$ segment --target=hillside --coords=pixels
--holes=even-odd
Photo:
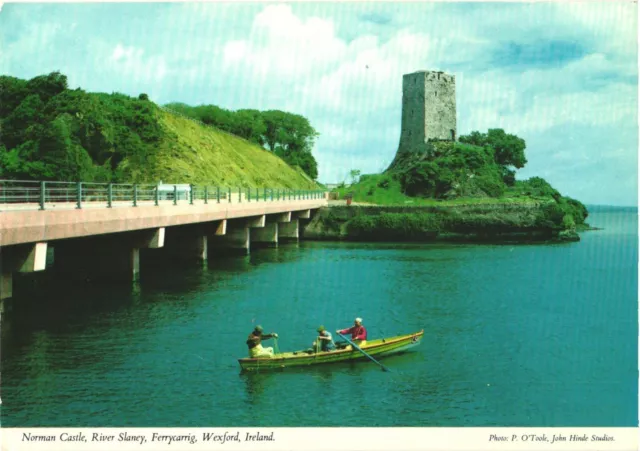
[[[158,147],[156,156],[148,172],[149,177],[167,182],[179,181],[187,183],[210,183],[214,185],[229,186],[289,188],[310,189],[318,186],[301,171],[288,165],[279,157],[255,144],[230,134],[162,110],[158,110],[159,122],[167,134]]]
[[[26,80],[0,75],[0,177],[5,179],[132,183],[188,183],[240,187],[311,189],[319,186],[297,166],[290,166],[272,150],[268,150],[253,142],[160,108],[143,94],[136,98],[121,94],[89,93],[79,89],[69,90],[65,75],[56,72]],[[291,114],[279,112],[286,117]]]

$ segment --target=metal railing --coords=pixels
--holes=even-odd
[[[130,184],[10,180],[0,180],[0,211],[66,208],[88,208],[153,206],[202,203],[207,204],[255,202],[274,202],[308,200],[325,198],[325,192],[320,190],[297,190],[278,188],[259,188],[227,187],[187,184]]]

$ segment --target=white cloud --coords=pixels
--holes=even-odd
[[[158,55],[154,56],[146,57],[144,49],[131,46],[125,46],[121,44],[117,44],[112,50],[108,59],[110,72],[119,74],[128,78],[135,83],[149,84],[152,89],[156,83],[161,83],[167,74],[168,70],[167,64],[163,56]]]

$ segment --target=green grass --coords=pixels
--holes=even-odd
[[[333,190],[339,194],[339,198],[343,199],[348,193],[353,193],[353,202],[369,203],[379,205],[410,206],[436,206],[479,204],[514,203],[536,203],[549,202],[552,198],[523,196],[507,191],[503,197],[496,198],[486,197],[464,197],[448,200],[438,200],[431,198],[410,197],[402,193],[400,182],[396,180],[389,174],[375,174],[364,177],[359,183],[347,187],[343,187]]]
[[[302,189],[317,189],[318,185],[298,168],[293,168],[272,153],[250,142],[211,127],[206,127],[188,119],[159,110],[159,120],[165,130],[169,132],[163,140],[151,165],[150,178],[168,183],[187,183],[237,187],[260,187]]]

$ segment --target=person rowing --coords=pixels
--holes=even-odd
[[[271,347],[264,348],[261,343],[262,340],[273,338],[278,339],[278,333],[263,334],[263,329],[261,325],[257,325],[252,333],[248,337],[246,343],[248,347],[249,353],[250,358],[272,358],[274,355],[273,348]]]
[[[352,327],[345,329],[336,331],[337,333],[342,335],[350,333],[351,335],[351,341],[355,343],[359,347],[366,345],[367,335],[366,328],[362,324],[362,318],[356,318]]]

